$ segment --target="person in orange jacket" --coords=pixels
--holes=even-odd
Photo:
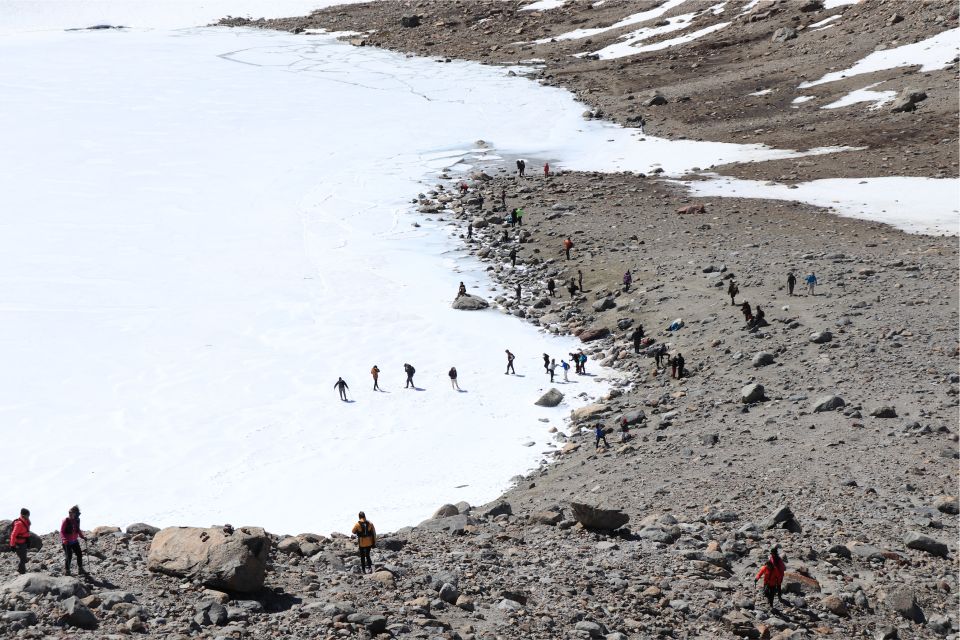
[[[570,260],[570,252],[574,245],[572,239],[568,236],[563,242],[563,247],[567,260]]]
[[[358,538],[359,553],[361,562],[361,571],[365,572],[368,567],[371,573],[373,572],[370,554],[371,550],[376,544],[376,531],[374,525],[366,519],[365,513],[362,510],[358,515],[359,520],[354,526],[351,533]]]
[[[19,561],[17,570],[20,575],[26,573],[27,551],[29,546],[30,536],[30,511],[23,507],[20,511],[20,517],[14,521],[9,543],[9,545],[16,553]]]
[[[65,555],[65,575],[71,576],[71,564],[72,556],[75,555],[77,559],[78,572],[82,575],[86,575],[83,565],[82,552],[79,539],[87,540],[80,527],[80,508],[75,504],[69,511],[68,516],[63,521],[60,530],[61,540]]]
[[[768,601],[770,607],[773,608],[774,595],[778,597],[781,603],[785,603],[782,596],[782,584],[785,572],[785,562],[779,557],[777,547],[771,549],[770,557],[764,565],[760,569],[755,577],[755,583],[763,577],[764,583],[764,594]]]

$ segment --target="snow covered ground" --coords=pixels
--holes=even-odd
[[[171,27],[205,23],[223,14],[298,13],[282,3],[69,3],[90,12],[56,14],[43,2],[33,23],[23,1],[0,0],[6,35],[0,41],[0,212],[0,333],[5,367],[0,378],[0,410],[9,475],[31,479],[19,485],[0,483],[0,517],[31,506],[38,531],[53,529],[69,504],[81,503],[88,524],[148,521],[158,524],[260,523],[277,532],[344,530],[361,508],[384,530],[418,522],[444,501],[482,502],[498,495],[512,476],[538,464],[567,412],[605,389],[593,376],[558,385],[569,400],[555,411],[532,406],[547,384],[539,360],[544,351],[561,358],[578,345],[496,312],[457,313],[448,307],[460,279],[482,294],[491,287],[479,265],[457,249],[447,223],[408,214],[410,196],[431,187],[444,166],[465,172],[479,158],[472,141],[486,139],[502,157],[548,158],[556,168],[685,172],[695,166],[801,155],[757,146],[664,140],[579,117],[583,109],[569,93],[506,74],[506,70],[462,62],[446,64],[336,43],[333,38],[240,30]],[[352,403],[340,403],[331,386],[340,374],[350,383]],[[414,363],[419,391],[403,390],[402,363]],[[64,31],[97,23],[137,25],[134,30]],[[517,378],[502,375],[506,347],[518,354]],[[369,368],[380,366],[385,393],[370,392]],[[452,392],[445,372],[456,365],[465,394]],[[169,17],[162,6],[194,13]]]

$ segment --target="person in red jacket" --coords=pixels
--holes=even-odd
[[[778,597],[781,603],[785,603],[782,596],[782,584],[785,572],[785,562],[779,557],[777,547],[771,549],[770,557],[755,577],[755,584],[759,579],[763,578],[764,582],[764,594],[768,601],[770,607],[773,608],[774,595]]]
[[[10,539],[9,546],[16,552],[19,561],[17,571],[21,574],[26,573],[27,551],[29,546],[30,534],[30,511],[23,507],[20,511],[20,517],[14,521]]]
[[[60,531],[61,539],[65,555],[65,575],[71,576],[71,564],[72,556],[76,555],[78,570],[81,575],[87,575],[83,567],[81,547],[79,541],[81,539],[87,540],[80,527],[80,510],[78,506],[74,505],[69,511],[67,518],[63,520]]]

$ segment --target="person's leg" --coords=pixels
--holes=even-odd
[[[62,545],[65,555],[65,575],[70,576],[71,574],[72,545],[66,544]]]
[[[27,553],[27,544],[21,544],[15,548],[18,559],[18,566],[17,570],[20,575],[26,573]]]
[[[83,559],[81,546],[79,542],[78,542],[73,545],[73,550],[77,560],[78,573],[82,575],[86,573],[83,567]]]

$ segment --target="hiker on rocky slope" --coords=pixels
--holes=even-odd
[[[732,280],[729,283],[727,290],[727,293],[730,297],[732,306],[736,306],[735,298],[739,291],[738,285]]]
[[[65,575],[71,576],[71,564],[72,556],[76,555],[78,571],[80,575],[87,575],[83,567],[82,550],[80,544],[80,539],[86,540],[86,536],[83,533],[80,527],[80,508],[75,505],[69,509],[68,515],[62,522],[60,530],[61,540],[65,555]]]
[[[567,260],[570,260],[570,252],[574,246],[572,239],[568,236],[562,243],[565,254]]]
[[[642,341],[644,337],[644,329],[641,323],[634,331],[632,335],[633,344],[634,346],[635,354],[639,354]]]
[[[632,275],[629,269],[624,274],[623,279],[624,291],[629,293],[630,287],[632,283]]]
[[[818,281],[817,280],[815,273],[811,272],[811,273],[807,275],[805,279],[807,286],[809,295],[814,296],[815,294],[815,288]]]
[[[352,534],[357,537],[358,541],[359,554],[361,562],[361,571],[364,572],[368,569],[373,572],[370,553],[376,542],[376,533],[374,525],[366,519],[365,513],[362,510],[358,515],[359,520],[354,526],[352,530]]]
[[[18,565],[17,569],[18,573],[22,574],[26,573],[27,551],[29,546],[30,534],[30,511],[23,507],[20,511],[20,517],[14,521],[9,542],[9,546],[16,552],[18,559]]]
[[[754,584],[763,577],[764,583],[764,595],[767,599],[771,610],[773,607],[774,596],[778,597],[781,603],[785,603],[782,596],[782,584],[785,572],[785,562],[779,557],[777,547],[771,549],[769,559],[759,571],[755,577]]]
[[[795,275],[791,271],[787,275],[788,296],[794,296],[794,291],[795,285],[797,280]]]

